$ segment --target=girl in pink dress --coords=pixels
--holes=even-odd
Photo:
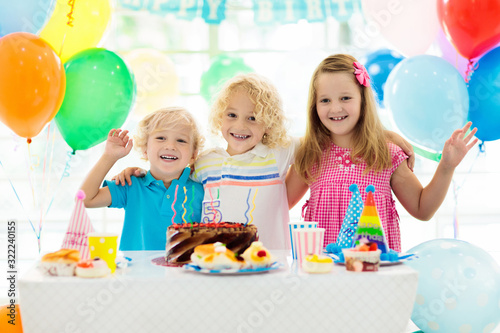
[[[366,197],[365,188],[371,183],[376,189],[374,195],[379,216],[382,223],[389,248],[401,252],[401,242],[399,226],[399,218],[392,195],[392,191],[405,209],[414,217],[421,220],[429,220],[439,208],[445,197],[455,169],[467,153],[476,143],[478,139],[471,140],[478,129],[473,130],[465,136],[471,125],[470,121],[461,129],[455,130],[444,146],[441,159],[433,178],[427,186],[423,187],[404,161],[408,157],[398,146],[386,141],[383,127],[377,116],[376,104],[365,68],[352,56],[339,54],[328,57],[322,61],[313,74],[311,82],[308,103],[308,118],[305,138],[296,155],[295,164],[291,169],[286,179],[289,206],[293,207],[310,188],[310,197],[306,204],[305,221],[318,221],[318,227],[325,228],[325,245],[335,242],[345,215],[351,195],[348,187],[354,183],[358,185],[363,196],[363,201]]]

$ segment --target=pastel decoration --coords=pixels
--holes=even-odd
[[[350,201],[338,236],[335,244],[327,244],[327,251],[333,253],[339,253],[344,248],[349,248],[353,247],[353,238],[357,229],[358,225],[361,215],[364,206],[362,198],[357,184],[350,184],[349,189],[352,193]]]
[[[58,111],[65,95],[66,77],[62,63],[52,48],[41,38],[32,34],[23,32],[16,32],[0,38],[0,120],[18,135],[27,138],[29,142],[52,120]]]
[[[353,37],[354,46],[368,48],[372,42],[374,34],[378,35],[379,32],[388,42],[392,44],[397,51],[408,57],[423,54],[427,51],[434,41],[439,30],[439,23],[436,8],[436,0],[403,1],[383,0],[361,0],[363,13],[367,23],[364,28]]]
[[[116,263],[117,247],[118,249],[117,243],[118,235],[110,233],[102,233],[94,232],[88,234],[88,240],[90,252],[90,258],[93,259],[97,257],[105,261],[110,269],[113,274],[116,268]]]
[[[77,191],[75,207],[72,213],[70,220],[61,248],[80,250],[81,259],[86,260],[90,258],[89,248],[87,234],[94,232],[93,226],[87,214],[83,201],[85,198],[85,193],[81,190]]]
[[[480,1],[472,0],[437,0],[437,12],[440,23],[447,37],[455,47],[461,55],[468,59],[472,59],[480,56],[495,46],[500,40],[500,20],[497,19],[500,15],[500,1],[496,0],[484,0]]]
[[[83,50],[97,46],[101,40],[111,17],[111,5],[109,0],[90,0],[62,1],[56,1],[56,6],[52,15],[45,26],[40,33],[40,37],[47,41],[54,49],[60,57],[64,63],[73,55]]]
[[[77,53],[66,62],[65,67],[67,81],[66,92],[63,103],[55,119],[59,130],[66,143],[74,150],[84,150],[94,146],[106,140],[109,131],[113,128],[120,128],[124,123],[134,103],[136,90],[134,78],[125,62],[116,53],[100,48],[93,48]]]
[[[492,256],[479,247],[463,241],[452,239],[435,239],[418,245],[406,252],[416,254],[416,259],[406,261],[405,264],[418,271],[418,287],[411,319],[423,332],[443,333],[456,332],[494,332],[500,320],[499,302],[500,298],[500,267]]]
[[[179,95],[179,78],[174,63],[166,54],[154,49],[136,49],[125,55],[124,58],[134,75],[137,86],[137,96],[136,103],[133,110],[133,115],[143,116],[163,107],[173,104]]]
[[[369,185],[366,189],[367,195],[357,228],[353,239],[354,243],[353,246],[360,244],[362,239],[366,239],[370,242],[376,243],[381,252],[385,253],[389,252],[389,248],[387,245],[383,227],[379,217],[373,195],[374,195],[375,189],[373,185]]]
[[[231,56],[226,54],[221,54],[212,59],[209,69],[202,74],[201,81],[200,93],[204,99],[208,102],[216,95],[224,83],[229,79],[237,75],[238,74],[254,72],[254,69],[245,64],[243,58],[235,56]]]
[[[1,37],[14,32],[28,32],[36,35],[45,24],[50,16],[51,16],[55,6],[55,1],[26,0],[20,1],[0,0],[0,37]]]
[[[484,141],[492,141],[500,139],[500,64],[498,60],[500,57],[500,47],[497,47],[487,53],[480,58],[477,63],[477,68],[472,75],[468,87],[470,99],[470,106],[468,118],[478,129],[476,137]]]
[[[20,308],[19,304],[14,304],[8,303],[10,304],[2,305],[0,307],[0,332],[5,333],[22,333],[23,331]]]
[[[317,228],[318,223],[316,222],[304,222],[300,221],[298,222],[290,222],[288,223],[289,231],[291,246],[292,256],[293,260],[297,260],[297,245],[293,236],[293,231],[297,229],[302,229]]]
[[[402,60],[390,73],[384,89],[384,103],[391,114],[395,124],[402,134],[413,143],[437,152],[442,151],[445,141],[450,137],[454,130],[460,128],[465,124],[469,107],[469,95],[463,78],[457,70],[445,60],[435,56],[427,55],[420,55]]]

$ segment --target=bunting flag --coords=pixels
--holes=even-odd
[[[344,22],[350,19],[355,10],[360,11],[359,0],[252,0],[252,6],[246,9],[253,10],[255,23],[261,25],[297,23],[300,20],[306,20],[309,22],[324,22],[328,17],[332,17],[340,22]],[[226,19],[226,12],[231,9],[242,9],[242,3],[230,0],[119,0],[118,3],[123,8],[131,10],[146,10],[154,14],[161,15],[172,14],[180,19],[191,20],[201,16],[207,24],[219,24]]]
[[[83,201],[85,198],[85,194],[82,190],[78,190],[76,197],[76,204],[71,216],[67,231],[64,238],[61,248],[75,249],[80,251],[81,260],[86,260],[90,258],[87,234],[94,231],[92,224],[86,212]]]
[[[367,195],[362,213],[358,225],[358,227],[355,233],[354,238],[355,245],[359,244],[361,239],[366,239],[370,242],[375,242],[382,253],[389,253],[389,248],[387,245],[385,235],[376,207],[373,195],[375,189],[373,185],[369,185],[366,189]]]

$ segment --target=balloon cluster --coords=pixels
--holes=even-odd
[[[111,13],[110,0],[80,0],[78,1],[54,1],[55,5],[48,9],[39,8],[33,3],[20,5],[12,4],[0,13],[2,22],[0,46],[0,120],[20,136],[27,138],[29,143],[54,117],[63,137],[73,150],[85,150],[105,140],[110,128],[122,126],[134,102],[135,84],[132,74],[121,58],[113,52],[95,47],[102,38],[110,19]],[[31,24],[20,25],[19,22],[27,22]]]
[[[472,0],[437,0],[428,0],[404,2],[395,7],[390,5],[390,0],[371,1],[362,0],[363,11],[367,20],[374,27],[401,53],[409,57],[402,60],[388,50],[379,50],[368,55],[366,66],[372,79],[372,86],[377,94],[380,105],[386,106],[399,130],[415,145],[415,151],[425,157],[438,161],[445,142],[454,130],[461,127],[469,120],[478,128],[476,137],[484,141],[500,140],[500,95],[500,64],[499,60],[500,52],[500,32],[500,0],[485,0],[480,2]],[[423,55],[435,40],[442,53],[442,57]]]

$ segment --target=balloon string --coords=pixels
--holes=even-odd
[[[72,158],[74,155],[73,153],[69,152],[67,154],[67,159],[66,164],[60,179],[57,185],[51,200],[49,204],[45,213],[45,215],[47,215],[53,203],[55,198],[55,194],[57,193],[61,183],[64,178],[69,176],[70,175],[69,171],[70,167],[70,163]]]
[[[461,183],[462,184],[457,185],[457,181],[453,180],[453,196],[454,200],[453,219],[454,239],[457,239],[459,237],[459,233],[458,214],[457,215],[458,207],[458,195],[460,190],[463,186],[464,185],[468,175],[470,174],[475,163],[478,159],[479,155],[485,151],[480,149],[479,150],[475,158],[466,174],[466,175]]]
[[[474,60],[470,59],[469,60],[465,74],[465,82],[468,84],[474,72],[478,67],[478,63],[474,64]]]
[[[74,19],[73,15],[74,9],[74,5],[76,0],[69,0],[68,2],[68,6],[70,6],[70,11],[67,15],[68,19],[67,25],[71,27],[73,27],[73,23]]]
[[[33,204],[34,207],[36,207],[36,202],[34,188],[34,184],[33,184],[35,180],[33,179],[32,181],[32,173],[31,171],[33,170],[32,159],[30,148],[30,144],[29,143],[27,147],[28,149],[28,155],[27,166],[28,178],[32,194]]]
[[[45,201],[45,197],[47,196],[48,186],[48,180],[46,177],[46,165],[47,159],[48,147],[50,140],[50,133],[51,123],[49,123],[47,129],[47,136],[45,148],[45,153],[43,161],[42,175],[41,190],[41,194],[39,225],[39,232],[41,236],[41,234],[43,217],[43,209]],[[47,186],[46,191],[44,196],[43,194],[43,189]]]
[[[10,178],[7,176],[7,180],[8,180],[11,187],[23,211],[26,215],[26,217],[35,234],[38,240],[40,238],[39,233],[37,234],[36,230],[26,211],[22,202]],[[4,171],[5,174],[7,175],[7,173],[3,164],[0,159],[0,165]],[[39,246],[39,250],[40,252],[40,248]]]

